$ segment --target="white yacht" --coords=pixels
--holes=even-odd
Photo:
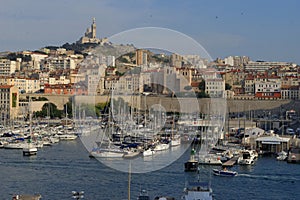
[[[26,147],[23,148],[23,155],[26,156],[36,155],[37,154],[37,150],[38,151],[36,146],[30,143],[28,143]]]
[[[243,165],[250,165],[254,164],[255,159],[257,158],[256,155],[257,154],[254,154],[253,150],[241,150],[238,160],[238,164]]]
[[[3,145],[4,148],[9,149],[22,149],[28,145],[24,142],[10,142],[8,143]]]
[[[154,150],[157,151],[161,151],[168,150],[170,147],[170,143],[159,143],[155,146]]]
[[[278,161],[283,161],[287,160],[288,156],[288,153],[284,151],[280,151],[282,152],[279,152],[276,158]]]
[[[144,157],[149,156],[153,156],[155,154],[155,150],[151,148],[149,148],[143,151],[143,155]]]
[[[90,152],[90,157],[99,158],[120,158],[124,157],[125,153],[125,152],[120,149],[121,150],[117,149],[97,149],[99,150],[94,150]]]
[[[178,146],[181,144],[181,139],[180,135],[174,135],[172,138],[170,144],[171,142],[171,147]]]

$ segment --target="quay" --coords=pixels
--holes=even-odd
[[[231,167],[235,164],[237,163],[238,157],[239,156],[236,156],[227,161],[222,164],[223,167]]]

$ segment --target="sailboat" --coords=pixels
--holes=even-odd
[[[112,136],[113,134],[113,124],[112,115],[111,117],[113,110],[113,103],[111,103],[111,108],[109,112],[108,119],[108,125],[104,131],[100,130],[100,133],[102,133],[102,138],[100,142],[96,142],[97,146],[97,147],[90,152],[90,157],[101,158],[123,158],[126,153],[124,150],[117,146],[113,144],[111,140],[110,135]],[[112,102],[112,98],[111,96],[111,100]]]
[[[181,143],[181,136],[177,134],[174,134],[174,124],[175,122],[173,118],[172,130],[171,139],[170,145],[171,143],[171,147],[179,146]]]
[[[28,139],[28,141],[27,146],[23,147],[23,156],[27,156],[36,155],[37,153],[37,148],[36,146],[32,144],[31,139],[33,138],[32,129],[32,120],[31,105],[31,98],[29,102],[30,110],[29,116],[30,118],[30,139]]]

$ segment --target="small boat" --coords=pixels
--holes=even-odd
[[[228,170],[225,168],[221,170],[217,169],[213,169],[213,171],[214,175],[221,176],[227,176],[232,177],[237,175],[237,172]]]
[[[188,172],[193,172],[198,170],[198,168],[199,164],[197,160],[195,160],[195,153],[196,153],[194,149],[192,149],[191,152],[190,159],[186,162],[184,163],[185,171]]]
[[[155,146],[154,150],[157,151],[164,151],[169,149],[170,147],[170,143],[159,143]]]
[[[153,156],[155,154],[155,150],[151,148],[149,148],[143,151],[143,156],[145,157],[149,156]]]
[[[280,151],[282,152],[279,152],[277,157],[275,158],[279,161],[283,161],[287,160],[288,156],[288,153],[284,151]]]
[[[37,148],[34,146],[30,144],[28,144],[28,146],[23,148],[23,156],[27,156],[36,155],[37,153]]]
[[[147,191],[145,190],[141,190],[141,191],[137,199],[138,200],[150,200],[150,198]]]
[[[254,151],[250,150],[242,150],[240,153],[240,155],[238,159],[238,164],[243,165],[250,165],[254,164],[254,161],[256,158],[257,157],[255,153],[254,155]]]

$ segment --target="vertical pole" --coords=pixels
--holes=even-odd
[[[131,198],[130,194],[131,190],[130,192],[131,188],[130,190],[131,184],[131,160],[129,161],[129,165],[128,180],[128,200],[132,199]]]

